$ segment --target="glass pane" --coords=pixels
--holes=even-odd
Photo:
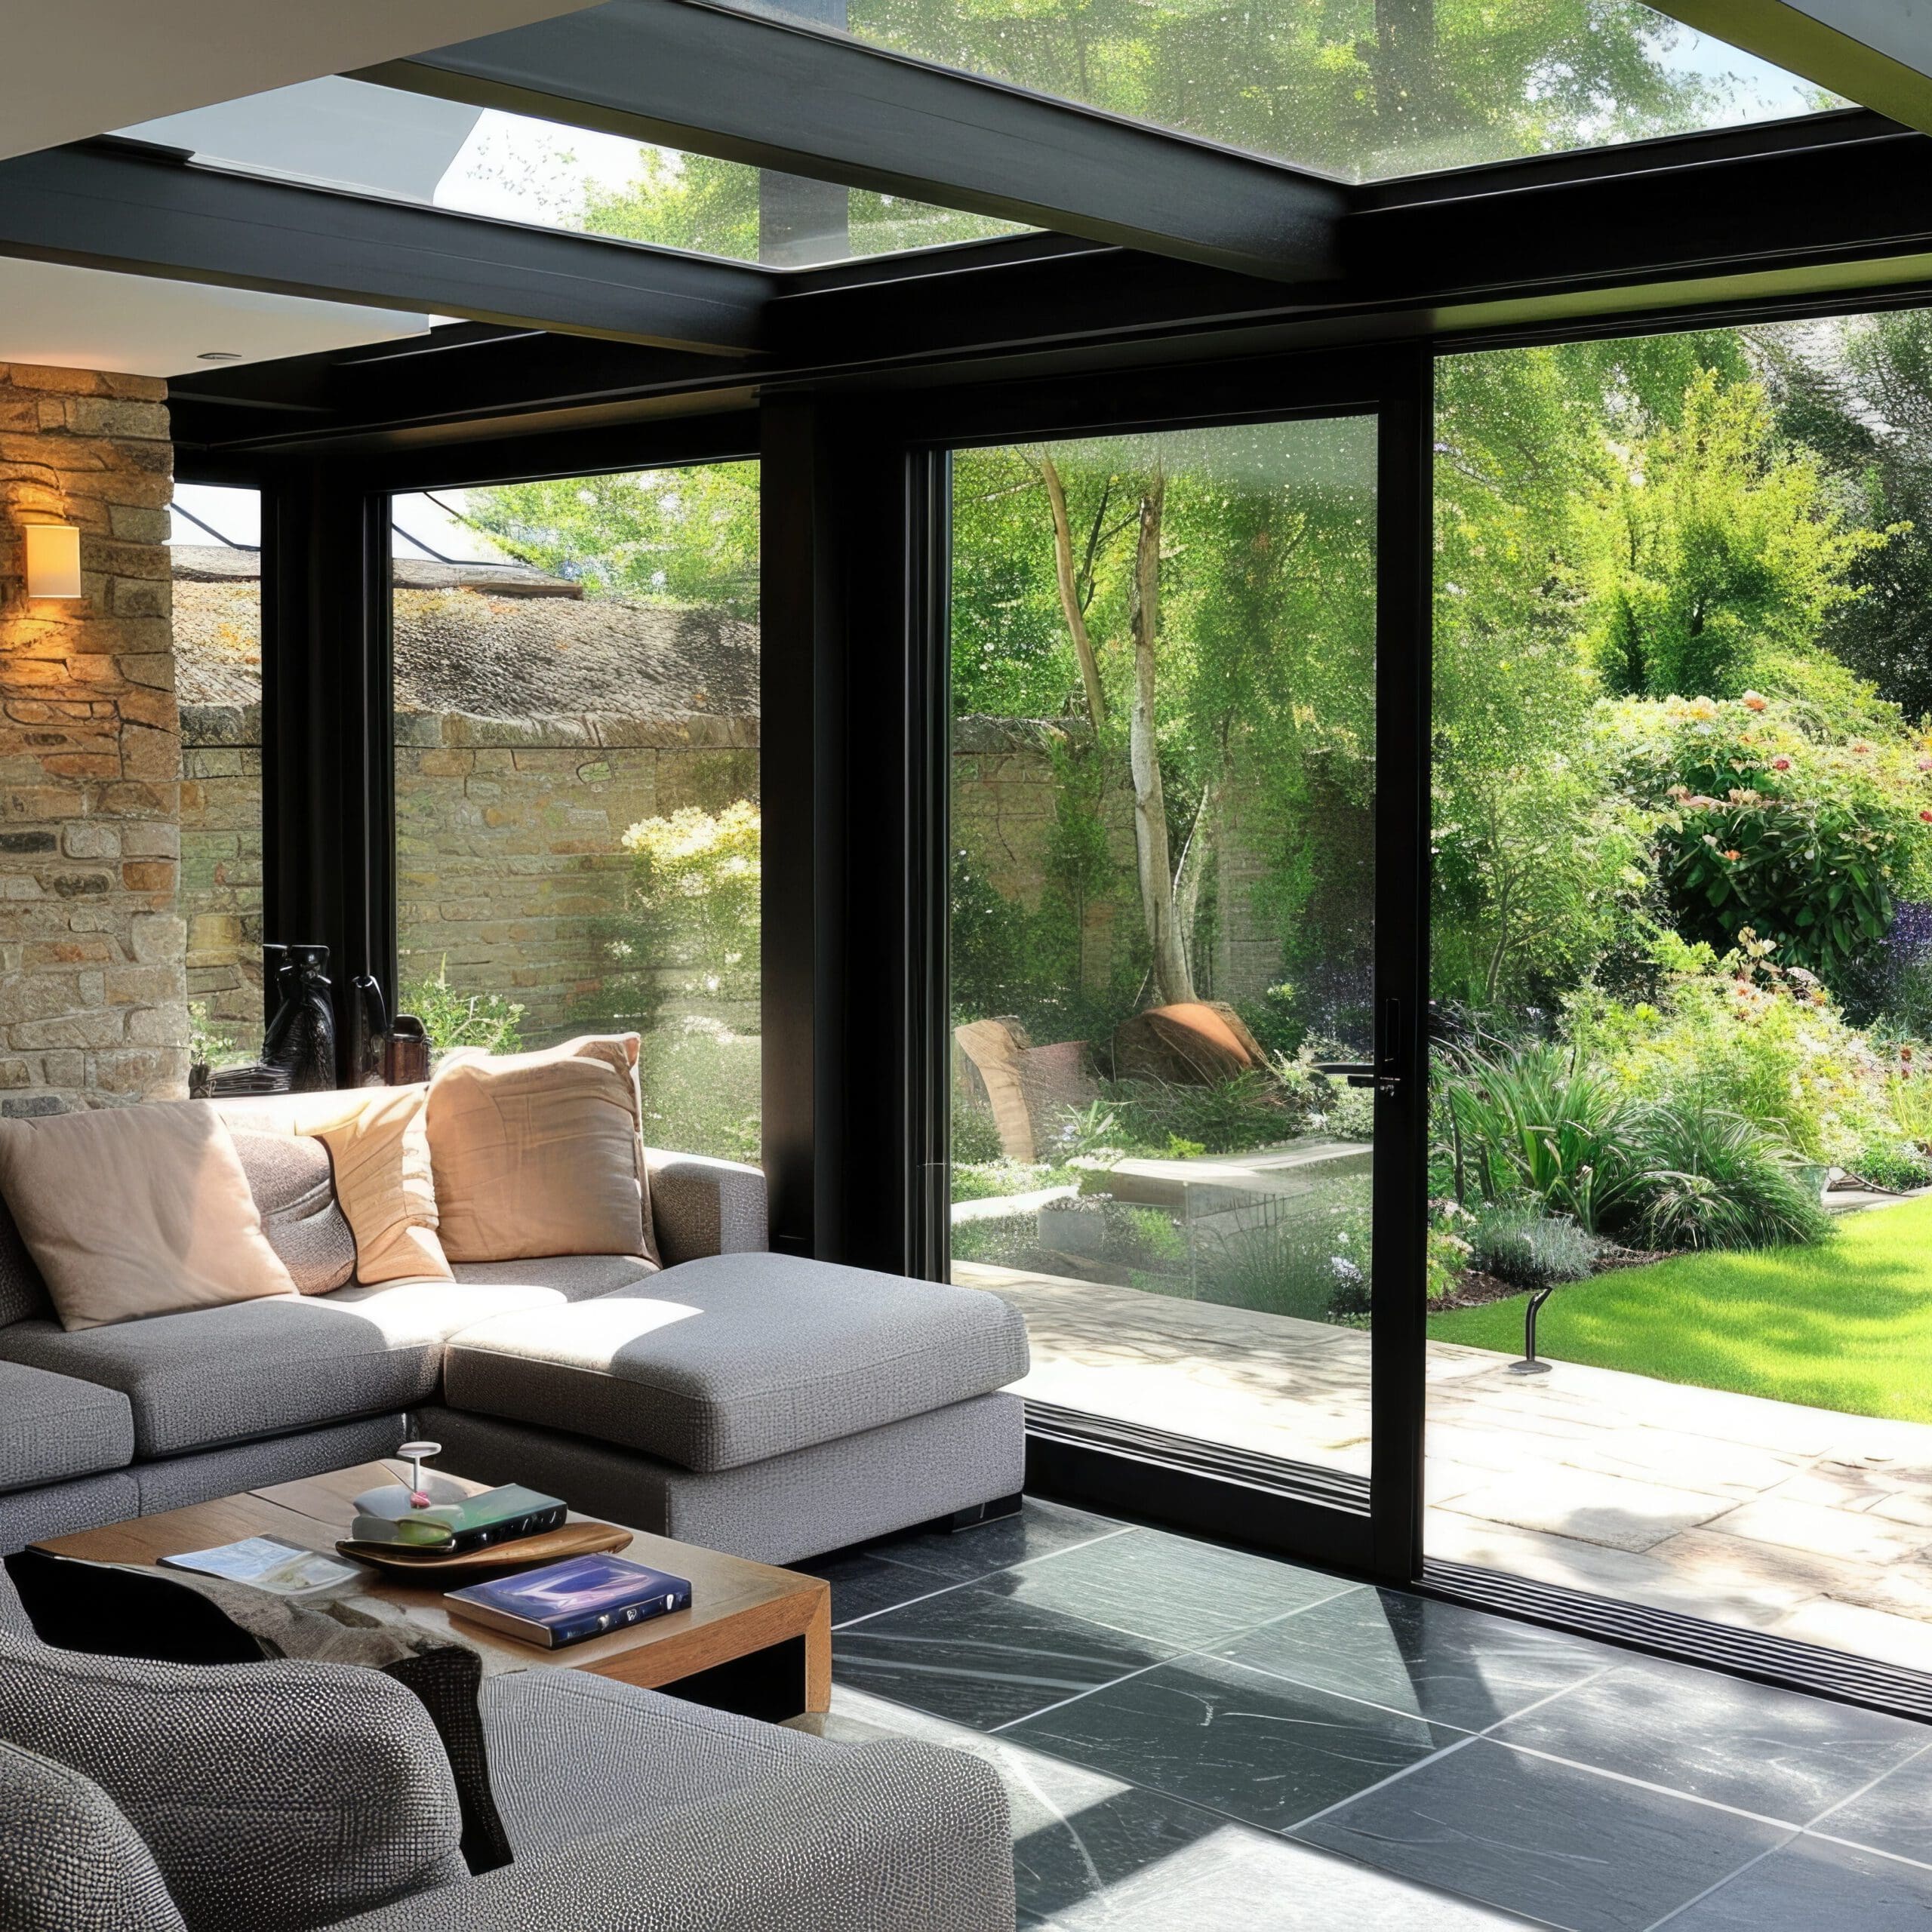
[[[952,459],[952,755],[954,1278],[1008,1295],[1029,1318],[1035,1365],[1023,1389],[1035,1401],[1367,1475],[1372,1100],[1315,1067],[1371,1053],[1374,769],[1374,421],[1353,418],[960,451]]]
[[[122,134],[190,149],[201,159],[501,219],[782,266],[798,266],[1026,231],[998,219],[813,181],[495,109],[481,109],[340,77],[330,77],[125,128]]]
[[[1932,1669],[1932,1569],[1927,1564],[1932,1389],[1932,675],[1926,620],[1932,565],[1932,312],[1454,356],[1438,366],[1435,666],[1429,1470],[1429,1553]]]
[[[260,497],[256,491],[182,484],[176,488],[170,535],[177,683],[182,734],[180,909],[186,924],[192,1060],[216,1067],[254,1060],[261,1049],[263,1027]]]
[[[850,0],[842,23],[854,35],[952,66],[1360,181],[1798,114],[1843,103],[1811,85],[1629,0],[1274,0],[1269,6],[1236,6],[1180,0],[1054,0],[1020,8],[982,8],[961,0]]]
[[[395,500],[394,611],[398,922],[401,1007],[425,1020],[435,1047],[540,1048],[583,1032],[635,1030],[645,1036],[641,1074],[648,1139],[652,1145],[755,1161],[760,1118],[758,633],[758,488],[755,465],[731,464],[440,492]]]

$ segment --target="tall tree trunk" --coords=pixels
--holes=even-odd
[[[1097,665],[1097,660],[1079,598],[1071,529],[1063,483],[1051,457],[1042,456],[1041,466],[1051,510],[1054,534],[1057,577],[1063,613],[1077,654],[1090,720],[1097,737],[1106,716],[1106,702]]]
[[[1135,823],[1138,877],[1157,999],[1163,1004],[1196,998],[1190,964],[1176,915],[1174,878],[1156,737],[1156,645],[1159,611],[1159,569],[1164,494],[1164,475],[1158,471],[1141,498],[1132,612],[1136,691],[1130,726],[1130,762],[1135,798]]]
[[[1202,881],[1214,851],[1215,814],[1219,802],[1220,781],[1214,780],[1205,785],[1177,866],[1174,894],[1175,916],[1183,957],[1193,960]]]

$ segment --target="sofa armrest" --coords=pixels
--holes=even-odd
[[[765,1177],[755,1167],[712,1157],[646,1149],[646,1160],[653,1226],[662,1259],[667,1266],[707,1256],[764,1250],[768,1246]]]
[[[794,1772],[755,1784],[729,1797],[663,1812],[621,1833],[576,1842],[464,1883],[429,1892],[341,1923],[336,1932],[769,1932],[809,1927],[814,1932],[1013,1932],[1016,1909],[1008,1807],[997,1773],[980,1758],[900,1739],[847,1747],[802,1777]]]

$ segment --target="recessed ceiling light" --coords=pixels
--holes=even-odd
[[[220,351],[199,352],[196,359],[218,363],[238,361],[243,359],[241,352]]]

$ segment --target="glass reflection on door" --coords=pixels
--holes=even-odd
[[[1376,418],[1362,415],[962,450],[952,456],[950,771],[953,1279],[1001,1293],[1027,1316],[1035,1364],[1022,1392],[1051,1409],[1364,1478],[1368,1475],[1374,1094],[1331,1069],[1371,1059],[1374,884]]]

